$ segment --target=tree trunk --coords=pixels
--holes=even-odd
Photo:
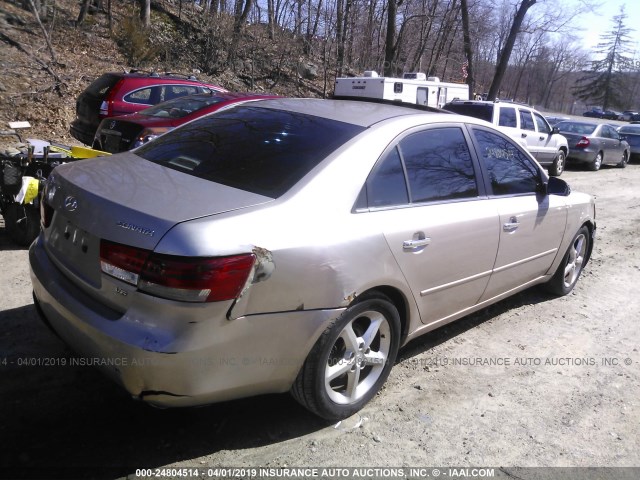
[[[473,99],[475,91],[475,86],[473,64],[473,49],[471,41],[469,18],[469,12],[467,0],[461,0],[461,10],[463,34],[463,43],[466,62],[466,74],[467,76],[465,80],[469,88],[469,98]]]
[[[90,4],[90,0],[82,0],[80,11],[78,17],[76,21],[76,25],[79,25],[83,23],[86,18]]]
[[[151,0],[140,0],[140,19],[142,23],[145,28],[149,28],[151,24],[150,18]]]
[[[268,38],[272,40],[274,39],[275,30],[274,23],[275,23],[274,18],[274,0],[267,0],[267,22]]]
[[[515,17],[504,47],[501,52],[500,59],[496,68],[495,74],[488,93],[488,100],[495,100],[500,89],[516,39],[528,10],[531,7],[535,4],[537,0],[522,0]]]
[[[244,8],[242,8],[242,0],[238,0],[236,4],[236,12],[240,12],[235,19],[232,37],[227,57],[227,64],[232,65],[235,59],[237,50],[244,25],[253,4],[253,0],[244,0]]]
[[[383,69],[384,76],[393,76],[395,72],[395,57],[397,48],[396,37],[396,18],[398,6],[398,0],[388,0],[387,3],[388,10],[387,15],[387,26],[385,46],[385,53]]]

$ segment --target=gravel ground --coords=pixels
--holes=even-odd
[[[231,466],[235,467],[450,466],[562,467],[579,466],[640,466],[638,430],[640,423],[640,331],[638,327],[640,297],[634,292],[640,282],[639,234],[640,226],[640,164],[631,164],[625,169],[604,167],[596,173],[571,168],[562,175],[574,188],[597,196],[597,241],[593,256],[574,292],[564,298],[554,298],[534,288],[425,336],[406,346],[384,389],[360,414],[336,425],[317,419],[296,404],[287,394],[253,398],[197,409],[157,410],[134,401],[92,367],[47,365],[69,357],[71,352],[37,320],[32,302],[26,250],[12,246],[0,222],[0,440],[0,476],[88,476],[105,479],[135,473],[135,468]]]

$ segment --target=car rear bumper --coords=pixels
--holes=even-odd
[[[91,146],[93,143],[96,127],[91,127],[76,120],[71,123],[70,128],[70,132],[73,137],[83,143],[83,144]]]
[[[175,317],[175,309],[160,309],[151,314],[131,308],[119,318],[104,314],[105,308],[69,281],[50,260],[43,245],[42,236],[31,246],[29,254],[32,280],[37,310],[47,325],[81,356],[74,359],[76,366],[92,365],[98,367],[135,397],[161,407],[194,406],[262,394],[288,391],[313,345],[327,325],[341,314],[344,309],[284,312],[248,316],[232,320],[212,318],[209,327],[185,325],[178,333],[162,326],[175,323],[177,318],[155,318],[159,311]],[[189,328],[211,328],[212,324],[216,334],[204,337],[189,332]],[[161,343],[180,347],[168,351],[152,346]],[[161,337],[165,342],[152,342]],[[171,335],[183,337],[166,339]]]
[[[569,154],[568,160],[577,162],[586,163],[594,163],[597,153],[597,152],[590,149],[572,149]]]

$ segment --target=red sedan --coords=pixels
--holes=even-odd
[[[107,118],[100,123],[93,142],[93,148],[112,153],[122,152],[139,146],[170,130],[199,117],[218,111],[235,104],[258,100],[276,98],[276,96],[244,93],[226,93],[214,92],[176,98],[159,104],[132,114]]]

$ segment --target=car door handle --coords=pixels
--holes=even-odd
[[[525,133],[521,133],[521,137],[524,138],[528,137],[527,136],[527,134]]]
[[[431,243],[431,238],[425,238],[421,239],[405,240],[403,243],[403,250],[411,250],[426,246]]]
[[[516,230],[519,226],[520,224],[517,219],[516,217],[511,217],[509,222],[503,224],[503,231],[508,232],[512,232]]]
[[[546,137],[544,136],[540,136],[539,139],[541,140],[545,140]]]

